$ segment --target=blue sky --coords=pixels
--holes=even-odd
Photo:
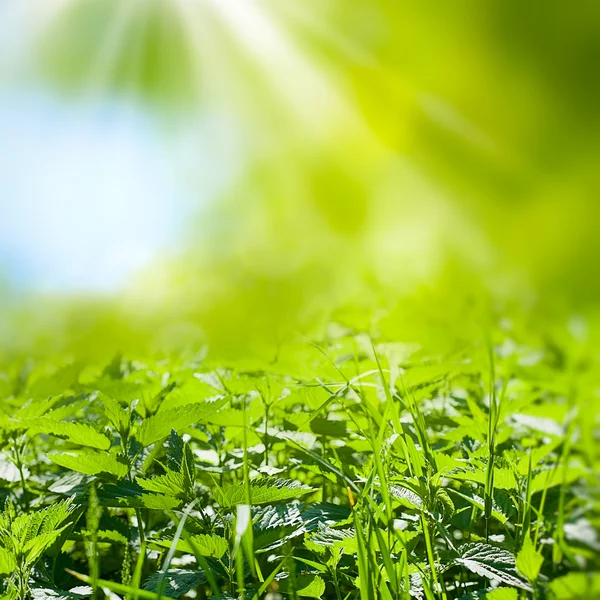
[[[44,291],[109,291],[124,284],[135,271],[149,264],[153,257],[171,243],[184,217],[183,187],[178,184],[162,149],[160,137],[149,119],[137,108],[106,102],[76,108],[49,96],[19,93],[0,95],[0,153],[2,160],[0,171],[0,262],[10,283],[17,288],[33,288]]]
[[[185,238],[186,226],[195,210],[216,197],[226,171],[220,164],[219,149],[211,147],[211,141],[223,137],[207,119],[195,125],[190,123],[184,136],[170,128],[161,129],[155,117],[141,106],[117,100],[96,99],[92,102],[74,104],[46,93],[21,91],[17,93],[0,92],[0,271],[13,289],[28,291],[57,292],[113,292],[124,286],[130,278],[165,252],[178,252]]]

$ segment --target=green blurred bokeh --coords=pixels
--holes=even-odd
[[[78,348],[82,352],[182,347],[206,342],[227,352],[275,346],[294,334],[321,332],[330,318],[366,329],[386,326],[408,342],[434,327],[440,339],[458,339],[472,324],[513,310],[538,318],[566,319],[577,312],[595,324],[600,291],[597,262],[600,251],[596,198],[600,189],[596,163],[600,152],[600,3],[587,0],[570,5],[558,2],[400,2],[389,0],[249,0],[240,18],[234,2],[213,0],[162,0],[126,3],[107,0],[72,2],[42,24],[33,48],[40,81],[78,103],[89,93],[122,96],[150,105],[166,126],[175,115],[179,122],[215,107],[234,122],[244,157],[244,172],[211,207],[202,207],[177,256],[153,265],[115,299],[34,298],[11,310],[12,328],[30,329],[38,347]],[[30,340],[7,333],[5,346],[31,347]],[[379,309],[396,317],[381,321]]]

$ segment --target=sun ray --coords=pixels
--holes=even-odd
[[[269,81],[270,89],[301,123],[303,127],[310,127],[317,132],[335,114],[337,118],[351,120],[353,115],[351,108],[320,67],[299,49],[273,17],[254,0],[248,0],[242,3],[230,0],[202,0],[211,6],[231,32],[232,41],[240,46],[261,69]]]

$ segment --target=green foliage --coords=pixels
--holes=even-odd
[[[310,487],[293,481],[277,479],[266,479],[260,478],[250,481],[250,495],[251,503],[256,505],[286,501],[299,497],[314,490]],[[232,485],[220,490],[216,490],[214,495],[217,502],[224,508],[230,508],[237,505],[246,503],[244,484],[241,483],[236,485]]]
[[[83,369],[38,373],[34,365],[28,382],[17,385],[18,371],[9,365],[0,425],[3,444],[0,475],[0,586],[5,598],[101,598],[110,593],[121,598],[184,598],[196,595],[262,600],[268,593],[290,598],[459,600],[469,598],[503,600],[593,598],[598,574],[597,503],[592,492],[597,482],[597,451],[586,430],[590,406],[583,412],[578,389],[596,389],[594,357],[577,343],[560,336],[564,358],[559,364],[545,338],[515,325],[490,331],[491,346],[474,342],[440,357],[414,350],[408,354],[348,327],[333,327],[312,353],[301,342],[283,354],[286,362],[178,359],[141,362],[118,357],[107,364],[91,364]],[[542,358],[521,364],[518,359],[535,351]],[[69,386],[61,395],[54,384],[61,381]],[[44,390],[55,395],[33,398]],[[296,353],[303,365],[292,365]]]
[[[147,446],[167,437],[172,430],[179,432],[192,425],[204,421],[212,413],[223,407],[229,400],[225,398],[213,401],[206,401],[201,403],[189,404],[161,412],[143,421],[139,429],[138,435],[138,439],[142,445]]]
[[[121,461],[115,456],[111,454],[105,453],[82,451],[72,451],[70,452],[55,452],[48,455],[51,461],[58,465],[70,470],[89,475],[98,475],[110,478],[115,477],[120,479],[125,477],[128,471],[127,464]]]

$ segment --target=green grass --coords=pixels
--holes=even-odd
[[[291,344],[273,361],[218,360],[213,357],[140,359],[118,356],[108,364],[5,360],[0,379],[0,598],[221,598],[444,599],[588,599],[600,597],[597,423],[599,397],[597,359],[589,345],[561,333],[504,327],[439,355],[400,342],[336,326],[324,339]]]

